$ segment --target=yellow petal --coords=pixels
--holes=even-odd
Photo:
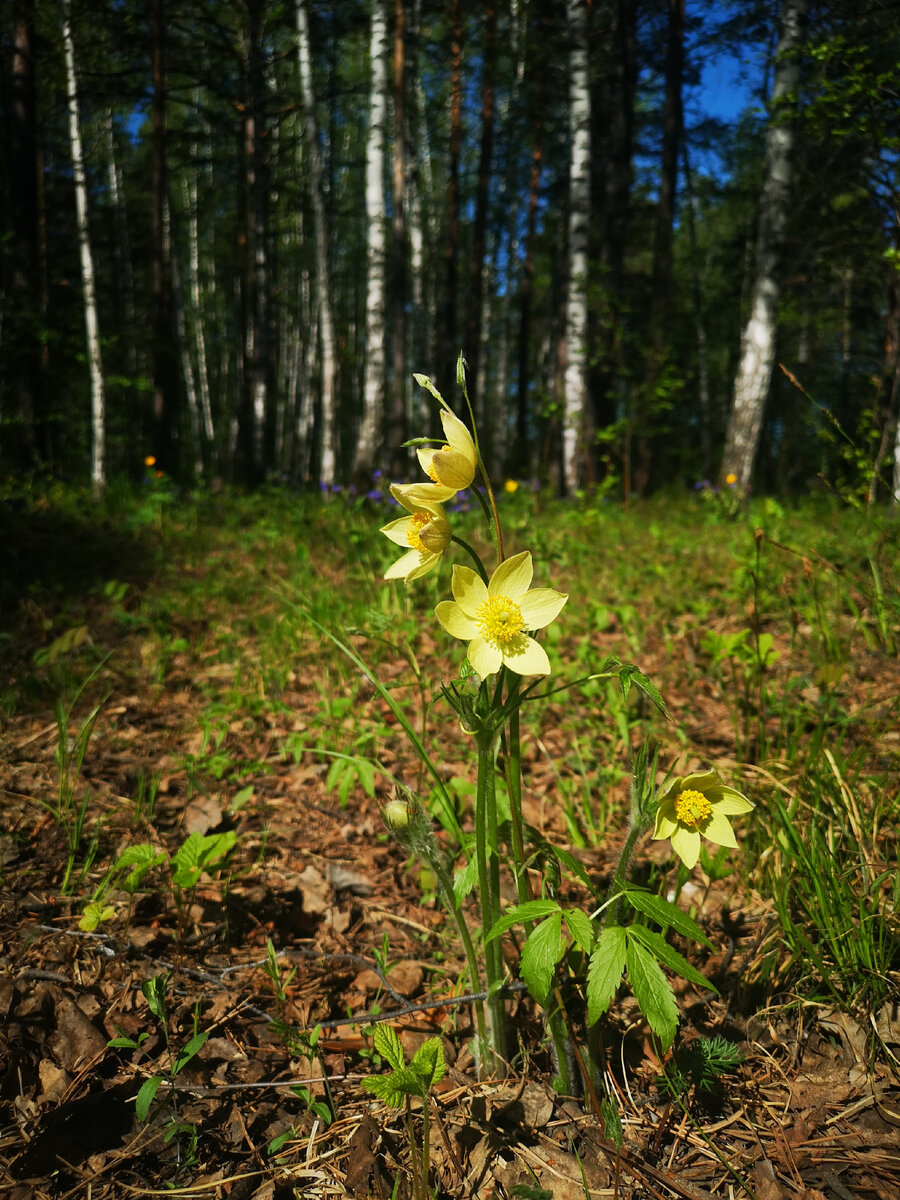
[[[543,628],[552,622],[562,609],[567,601],[568,596],[551,589],[531,589],[518,598],[517,602],[520,608],[526,629],[534,630]]]
[[[469,568],[459,565],[454,565],[451,581],[451,590],[454,598],[469,617],[474,619],[480,606],[488,599],[488,590],[478,574]]]
[[[448,443],[452,450],[457,452],[466,458],[471,464],[473,473],[477,460],[476,450],[473,438],[465,424],[450,411],[442,409],[440,414],[445,435]]]
[[[515,641],[512,649],[503,650],[502,657],[504,665],[520,675],[549,675],[551,671],[550,663],[545,651],[534,639],[524,635]]]
[[[498,649],[479,636],[475,636],[467,648],[467,657],[472,667],[482,679],[496,673],[502,664],[503,659]]]
[[[409,547],[409,542],[407,538],[407,533],[410,517],[401,517],[385,526],[379,530],[393,542],[398,545]]]
[[[488,588],[490,594],[505,596],[517,601],[529,589],[533,575],[533,564],[530,552],[524,551],[504,561],[495,571]]]
[[[696,865],[699,855],[701,840],[698,832],[679,825],[671,835],[671,846],[687,868],[692,868]]]
[[[435,607],[435,614],[439,622],[446,632],[453,636],[467,641],[475,637],[478,633],[478,625],[474,620],[465,614],[458,604],[452,601],[442,601]]]
[[[714,810],[712,814],[703,825],[702,832],[704,837],[718,845],[737,849],[737,844],[733,830],[726,816],[719,812]]]
[[[411,549],[404,555],[389,567],[384,576],[385,580],[402,579],[407,580],[412,572],[421,565],[422,556],[419,551]]]
[[[391,485],[391,492],[395,499],[411,512],[421,509],[427,509],[451,499],[456,493],[456,489],[449,488],[433,483],[418,483],[403,485]]]

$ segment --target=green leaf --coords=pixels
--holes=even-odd
[[[586,870],[571,853],[557,846],[548,843],[550,849],[560,862],[594,895],[598,895],[597,889],[592,883]]]
[[[464,899],[470,894],[477,884],[478,880],[478,862],[474,856],[465,865],[454,872],[453,889],[457,904],[461,905]]]
[[[103,905],[102,902],[92,901],[86,905],[82,916],[79,922],[79,929],[86,932],[90,932],[96,929],[101,922],[112,919],[115,915],[115,908],[111,905]]]
[[[141,990],[147,1001],[151,1012],[161,1024],[166,1024],[165,999],[169,975],[160,975],[144,981],[141,985]]]
[[[156,852],[153,846],[148,843],[127,846],[116,862],[115,867],[116,871],[124,870],[131,866],[131,871],[119,885],[128,895],[134,895],[148,872],[155,866],[166,860],[166,854]]]
[[[636,938],[653,954],[660,963],[697,986],[717,993],[716,988],[658,933],[639,925],[632,925],[629,929],[630,935]]]
[[[135,1110],[137,1118],[142,1122],[146,1120],[150,1107],[163,1080],[163,1076],[153,1076],[145,1081],[140,1088],[135,1101]]]
[[[626,962],[626,932],[621,926],[608,926],[601,932],[591,957],[587,980],[588,1023],[593,1024],[608,1010],[622,979]]]
[[[649,678],[632,665],[626,664],[618,668],[618,676],[623,698],[627,698],[631,686],[635,686],[646,695],[666,718],[672,719],[664,700],[656,687]]]
[[[489,941],[501,935],[516,924],[538,920],[560,910],[559,902],[549,899],[539,899],[526,902],[513,908],[497,921],[484,940]]]
[[[446,1066],[441,1039],[435,1036],[427,1040],[416,1050],[410,1064],[410,1069],[421,1081],[426,1092],[438,1081],[443,1077],[446,1071]]]
[[[595,941],[595,932],[593,923],[588,915],[582,909],[571,909],[563,911],[563,918],[575,943],[586,952],[590,952]]]
[[[713,944],[697,923],[674,904],[656,895],[646,892],[628,889],[624,892],[624,896],[634,909],[648,916],[659,925],[672,928],[686,938],[711,948]]]
[[[373,1037],[374,1049],[387,1061],[392,1068],[399,1070],[405,1068],[405,1057],[399,1037],[395,1030],[386,1023],[380,1023],[375,1026]]]
[[[424,1098],[425,1093],[421,1080],[409,1068],[403,1067],[387,1075],[375,1076],[363,1080],[363,1087],[372,1092],[385,1103],[392,1107],[400,1107],[407,1096],[416,1096]]]
[[[626,943],[626,963],[630,985],[640,1008],[651,1028],[659,1036],[663,1051],[667,1050],[672,1043],[677,1028],[678,1010],[672,988],[655,958],[635,938],[628,936]]]
[[[203,835],[192,833],[172,857],[173,881],[176,887],[186,890],[195,886],[203,872],[223,860],[235,846],[237,838],[235,832],[230,830],[222,833]]]
[[[528,936],[522,952],[520,968],[522,976],[532,996],[541,1004],[546,1006],[556,966],[565,949],[565,944],[561,932],[562,913],[558,911],[537,926]]]
[[[172,1073],[177,1075],[189,1061],[197,1054],[204,1044],[209,1036],[208,1032],[199,1032],[188,1041],[175,1058]]]

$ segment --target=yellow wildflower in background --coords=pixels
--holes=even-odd
[[[451,539],[450,526],[439,504],[414,499],[402,493],[410,491],[398,485],[391,485],[391,492],[409,513],[381,528],[381,532],[397,545],[408,547],[407,552],[391,566],[385,574],[385,579],[402,578],[407,584],[433,570]]]
[[[151,467],[155,466],[156,462],[156,458],[152,455],[147,455],[144,459],[144,463],[145,467]]]
[[[507,479],[504,485],[504,489],[507,493],[512,494],[518,490],[519,484],[517,480],[513,479]]]
[[[733,472],[731,472],[726,475],[725,480],[726,485],[730,486],[734,486],[737,482],[737,475]]]
[[[552,589],[530,589],[533,572],[532,555],[527,550],[507,560],[498,567],[487,585],[474,570],[458,565],[454,566],[451,585],[454,600],[440,602],[434,611],[442,627],[452,636],[468,641],[467,657],[473,669],[483,679],[505,666],[521,675],[548,675],[552,671],[546,652],[526,631],[542,629],[555,619],[567,601],[567,596]]]
[[[743,794],[720,782],[714,770],[676,778],[670,782],[660,796],[653,836],[653,840],[671,839],[672,848],[687,868],[693,868],[698,860],[702,836],[717,845],[736,848],[737,842],[728,818],[750,812],[755,807]]]
[[[473,438],[466,426],[450,411],[442,409],[440,415],[448,445],[436,448],[418,448],[417,453],[422,468],[435,484],[458,491],[469,487],[473,480],[477,464],[477,454]]]

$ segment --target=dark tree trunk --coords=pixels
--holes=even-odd
[[[387,441],[393,474],[404,473],[407,462],[402,445],[406,438],[406,330],[405,311],[407,296],[407,241],[405,211],[406,171],[405,134],[406,42],[406,13],[405,0],[395,0],[393,56],[394,139],[392,149],[392,237],[390,262],[392,317],[392,381],[389,393],[387,428]]]
[[[534,131],[535,142],[532,155],[525,248],[519,294],[519,324],[518,343],[515,463],[518,471],[530,470],[531,460],[531,442],[529,426],[529,350],[533,292],[536,221],[540,188],[542,162],[541,123],[538,119]]]
[[[445,289],[443,323],[444,332],[441,375],[437,385],[447,395],[452,395],[456,372],[456,362],[460,347],[458,343],[456,296],[458,273],[459,225],[459,171],[462,134],[461,111],[462,77],[462,27],[461,0],[451,0],[451,94],[449,168],[447,203],[447,223],[445,243]]]

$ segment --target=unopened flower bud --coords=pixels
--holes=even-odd
[[[383,815],[386,823],[391,830],[398,834],[404,832],[409,824],[409,812],[407,803],[399,799],[393,799],[385,806]]]

